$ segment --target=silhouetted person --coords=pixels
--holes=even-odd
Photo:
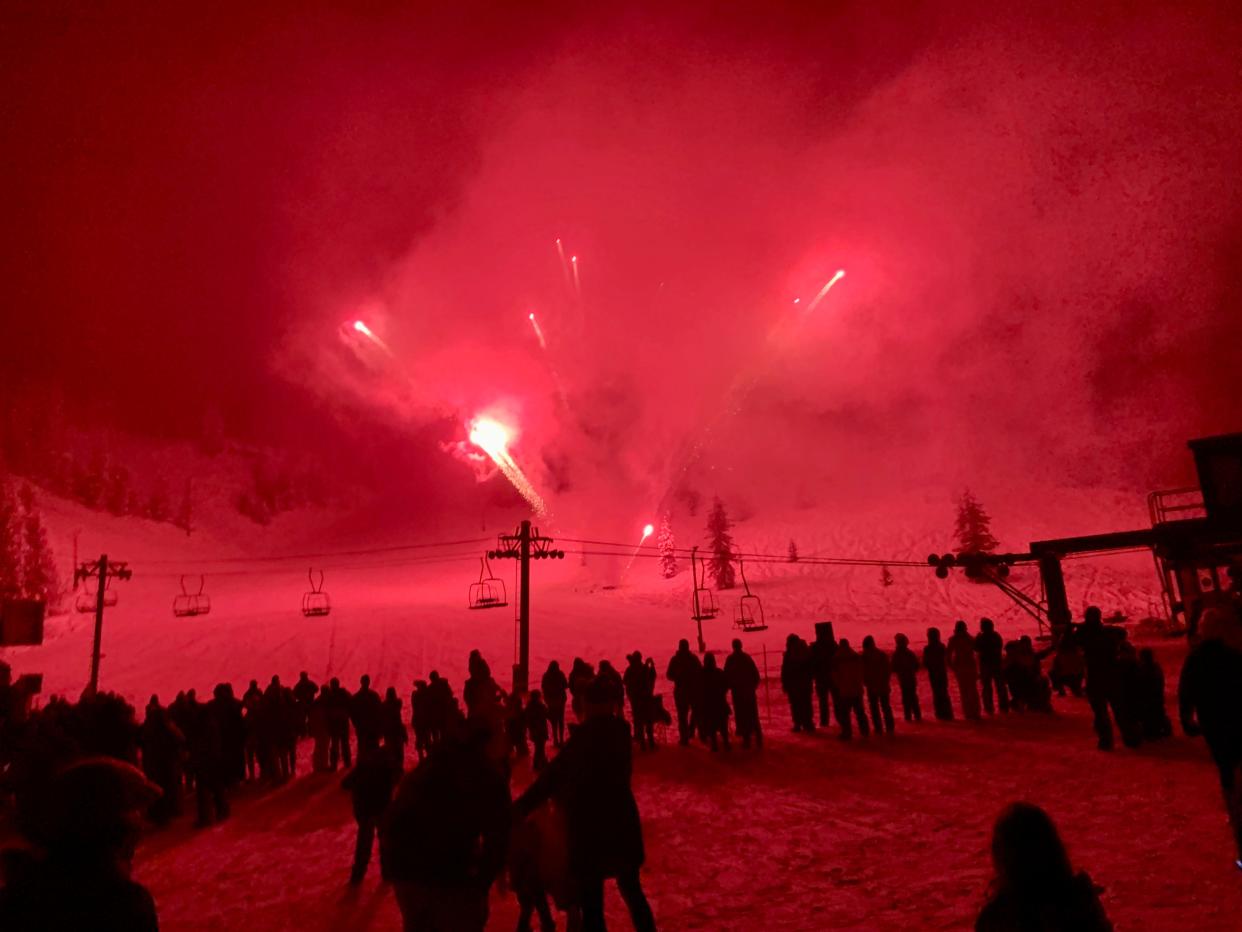
[[[587,686],[595,678],[594,668],[580,657],[574,659],[568,679],[568,687],[571,698],[571,707],[576,719],[580,722],[584,719],[583,698]]]
[[[1086,609],[1083,623],[1069,635],[1077,640],[1082,649],[1086,673],[1086,693],[1093,712],[1094,726],[1098,739],[1098,747],[1102,750],[1112,750],[1114,742],[1112,722],[1109,715],[1110,708],[1124,739],[1132,739],[1125,712],[1120,703],[1119,660],[1119,648],[1126,635],[1123,628],[1102,624],[1102,613],[1098,607],[1091,606]]]
[[[638,808],[631,789],[632,751],[630,728],[614,714],[610,695],[597,683],[590,684],[583,697],[586,719],[515,805],[520,815],[530,815],[547,800],[554,800],[565,816],[569,867],[580,898],[583,932],[604,930],[604,880],[614,877],[635,929],[644,932],[655,929],[654,918],[641,886],[639,872],[645,856]]]
[[[923,665],[927,672],[933,699],[933,709],[936,720],[952,721],[954,717],[948,687],[947,649],[941,639],[940,629],[936,627],[929,627],[927,633],[928,641],[922,652]]]
[[[182,733],[186,740],[187,753],[183,768],[184,789],[188,793],[194,791],[194,778],[193,763],[189,755],[189,750],[192,745],[194,733],[199,724],[199,715],[201,707],[196,700],[194,689],[183,692],[179,692],[169,707],[168,713],[172,722]]]
[[[256,679],[251,679],[242,699],[243,713],[246,729],[245,758],[246,780],[253,781],[258,778],[261,755],[260,748],[263,693]]]
[[[862,656],[864,681],[871,718],[874,729],[877,734],[892,734],[894,730],[894,719],[891,707],[891,667],[888,655],[877,647],[873,636],[864,636]]]
[[[654,665],[644,661],[640,651],[634,651],[627,659],[627,665],[623,678],[625,693],[629,701],[634,732],[641,750],[655,749],[654,725],[654,692],[656,677]]]
[[[857,722],[859,733],[864,737],[869,736],[869,727],[863,703],[864,679],[864,667],[862,658],[851,646],[848,639],[843,638],[838,641],[833,663],[833,685],[836,702],[837,720],[841,730],[839,737],[843,740],[849,740],[852,736],[851,714]]]
[[[1155,658],[1151,648],[1143,648],[1138,655],[1137,706],[1136,710],[1145,740],[1153,740],[1169,737],[1172,733],[1172,726],[1167,713],[1165,695],[1165,678],[1163,670]]]
[[[357,740],[359,751],[365,746],[379,745],[382,734],[382,701],[378,693],[370,687],[370,676],[364,673],[360,678],[359,688],[350,701],[350,720],[353,725]]]
[[[293,688],[293,694],[297,702],[300,713],[300,723],[299,734],[304,737],[308,734],[308,722],[311,705],[319,691],[318,685],[312,681],[306,671],[301,671],[298,680]]]
[[[404,767],[405,749],[408,739],[408,734],[403,717],[402,703],[394,687],[388,687],[381,706],[381,729],[384,750],[388,753],[396,771],[400,773]]]
[[[921,721],[921,714],[917,686],[917,672],[920,667],[919,660],[909,646],[909,638],[905,635],[900,633],[895,636],[896,647],[891,657],[892,672],[896,675],[900,689],[903,715],[906,722]]]
[[[219,684],[215,689],[212,700],[206,704],[200,717],[200,723],[189,743],[189,753],[196,775],[197,811],[197,826],[204,828],[229,816],[228,794],[229,770],[225,747],[225,735],[232,730],[234,712],[225,684]]]
[[[406,932],[443,929],[482,932],[488,920],[488,891],[504,863],[510,823],[510,799],[506,779],[485,752],[492,739],[485,718],[478,717],[450,729],[434,752],[403,778],[381,826],[381,875],[392,883]]]
[[[974,639],[969,633],[965,620],[960,620],[955,623],[954,633],[950,638],[946,646],[946,657],[947,663],[958,685],[963,717],[969,720],[981,720],[981,713],[978,689],[978,669],[975,656]]]
[[[433,669],[428,675],[428,737],[429,747],[436,746],[459,712],[451,685]]]
[[[431,748],[431,727],[432,715],[431,706],[432,698],[426,680],[414,680],[410,699],[411,715],[411,729],[413,733],[415,750],[419,761],[423,760]]]
[[[1127,746],[1136,747],[1141,743],[1143,735],[1141,712],[1144,698],[1137,652],[1132,643],[1125,639],[1118,646],[1117,674],[1118,678],[1117,693],[1118,697],[1117,706],[1122,716],[1118,723],[1124,722],[1123,737],[1129,732],[1129,738],[1126,742]]]
[[[510,838],[507,873],[509,885],[520,905],[516,932],[532,932],[532,916],[538,913],[541,932],[555,932],[556,926],[548,901],[552,887],[558,888],[568,908],[568,892],[562,862],[563,844],[556,844],[560,838],[553,815],[545,810],[528,818],[516,820]]]
[[[977,918],[975,926],[977,932],[1052,932],[1059,930],[1078,932],[1108,932],[1113,928],[1099,900],[1097,889],[1086,873],[1074,873],[1064,845],[1051,819],[1041,808],[1027,803],[1014,803],[1003,812],[995,825],[991,847],[995,876],[990,887],[988,900]]]
[[[363,881],[371,856],[374,839],[385,811],[390,802],[400,771],[387,749],[369,745],[360,746],[356,765],[346,774],[340,785],[351,794],[352,810],[357,826],[357,833],[354,856],[349,882],[356,885]]]
[[[978,656],[978,666],[982,695],[983,710],[989,715],[993,715],[997,704],[1002,713],[1009,711],[1009,697],[1003,674],[1003,640],[1000,634],[996,632],[993,620],[985,617],[980,619],[979,631],[974,640],[974,649]]]
[[[1216,766],[1236,845],[1236,865],[1242,870],[1242,630],[1237,622],[1221,614],[1202,618],[1199,627],[1200,643],[1195,646],[1183,664],[1179,682],[1178,697],[1181,724],[1187,736],[1203,735]]]
[[[734,711],[736,732],[744,748],[749,748],[753,737],[757,747],[762,745],[762,732],[757,701],[757,691],[761,682],[759,671],[753,659],[743,649],[743,641],[735,638],[732,642],[732,651],[726,659],[724,665],[724,676],[729,688]]]
[[[32,846],[27,850],[5,852],[5,884],[0,890],[0,928],[10,932],[65,932],[88,929],[92,932],[156,932],[158,925],[155,904],[148,890],[129,877],[138,831],[134,813],[152,803],[160,791],[133,766],[110,757],[83,758],[57,774],[46,789],[48,803],[43,817],[33,820],[17,819]]]
[[[682,639],[679,643],[678,650],[671,659],[666,670],[666,677],[674,686],[673,696],[676,709],[680,744],[684,746],[689,744],[693,731],[692,715],[700,699],[702,683],[702,664],[698,657],[690,651],[688,640]]]
[[[503,721],[503,692],[490,673],[490,668],[478,650],[472,650],[468,660],[468,678],[463,688],[463,695],[467,718],[482,718],[493,724],[498,724]]]
[[[726,750],[730,750],[728,721],[730,714],[728,699],[728,684],[723,671],[717,665],[714,654],[707,653],[703,661],[701,715],[702,730],[713,753],[718,750],[718,737]]]
[[[352,757],[350,741],[350,712],[351,696],[347,689],[340,684],[338,678],[331,678],[329,685],[328,722],[330,737],[330,768],[335,770],[340,761],[346,769],[352,766]]]
[[[625,695],[623,679],[608,660],[601,660],[598,665],[596,677],[597,681],[601,682],[614,705],[614,713],[619,717],[624,717],[624,705]]]
[[[509,748],[519,757],[527,757],[530,752],[526,736],[527,726],[521,694],[515,690],[507,696],[504,704],[505,714],[505,730]]]
[[[832,685],[832,663],[836,647],[836,642],[832,622],[817,622],[815,626],[815,638],[811,645],[813,664],[813,674],[814,688],[818,700],[819,724],[822,728],[830,725]]]
[[[162,826],[181,811],[182,756],[185,748],[185,738],[169,717],[167,711],[159,704],[158,697],[153,695],[147,706],[139,737],[142,754],[142,770],[147,779],[160,789],[161,796],[151,804],[148,814],[152,821]]]
[[[553,659],[543,675],[540,683],[542,695],[547,707],[552,742],[555,747],[560,747],[564,742],[565,713],[568,697],[568,680],[557,661]]]
[[[546,747],[549,737],[549,726],[548,709],[542,698],[541,690],[533,690],[530,695],[525,714],[525,720],[527,731],[533,750],[532,765],[536,771],[542,769],[547,764]]]
[[[815,731],[813,700],[813,656],[809,645],[795,633],[787,636],[781,669],[781,683],[788,700],[794,732],[811,732]]]

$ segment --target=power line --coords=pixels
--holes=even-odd
[[[364,556],[382,553],[392,553],[410,550],[415,550],[486,543],[494,539],[490,537],[450,541],[443,541],[351,550],[327,551],[316,552],[241,556],[202,559],[162,560],[145,561],[146,565],[158,566],[209,565],[241,563],[279,562],[289,560],[311,560],[344,556]]]

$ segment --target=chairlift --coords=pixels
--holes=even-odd
[[[316,571],[312,568],[308,568],[308,578],[311,589],[303,595],[301,608],[302,614],[306,617],[322,617],[331,613],[331,605],[329,595],[323,590],[324,578],[324,571],[318,570],[316,578]]]
[[[711,589],[699,583],[706,581],[706,566],[703,570],[703,578],[700,580],[696,555],[692,553],[691,561],[692,565],[693,598],[692,607],[696,613],[692,615],[692,619],[697,621],[714,619],[719,614],[719,607]]]
[[[745,632],[755,632],[767,630],[767,626],[762,604],[759,598],[750,592],[744,568],[744,561],[739,560],[739,566],[745,591],[744,595],[740,598],[735,613],[734,626]]]
[[[98,606],[98,581],[93,589],[85,585],[75,600],[75,610],[80,613],[92,613],[96,611]],[[105,609],[115,606],[118,600],[117,593],[110,589],[111,576],[104,581],[103,605]]]
[[[491,574],[489,559],[485,556],[480,558],[480,572],[478,581],[470,585],[468,596],[468,609],[475,610],[497,608],[508,606],[507,593],[503,580]]]
[[[186,584],[187,577],[183,574],[180,578],[181,593],[174,598],[172,610],[175,617],[194,617],[207,614],[211,611],[211,601],[209,596],[203,591],[205,586],[205,577],[200,574],[198,589],[194,592],[188,591]]]

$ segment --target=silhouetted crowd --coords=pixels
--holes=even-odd
[[[763,746],[759,709],[760,669],[738,639],[720,664],[711,652],[699,657],[683,639],[666,667],[674,709],[666,710],[654,661],[634,651],[622,668],[575,658],[567,673],[553,660],[528,694],[502,690],[478,650],[471,653],[460,699],[436,671],[414,682],[407,716],[395,687],[380,695],[365,674],[352,692],[335,677],[320,687],[304,671],[292,685],[251,680],[240,698],[223,682],[205,703],[189,688],[166,706],[152,695],[142,718],[119,696],[101,692],[72,703],[56,697],[29,715],[13,700],[8,668],[0,664],[0,760],[17,827],[31,843],[30,851],[5,853],[0,923],[5,928],[96,928],[101,909],[125,920],[109,928],[155,929],[154,904],[126,870],[139,832],[130,814],[140,810],[156,825],[171,821],[191,800],[197,826],[227,819],[238,786],[275,787],[297,776],[299,744],[310,741],[310,770],[327,774],[343,766],[357,831],[350,883],[362,881],[379,839],[381,875],[391,884],[408,929],[485,927],[491,884],[504,872],[521,908],[519,929],[554,928],[553,905],[567,914],[571,928],[603,929],[603,883],[614,880],[637,929],[656,928],[639,876],[645,855],[638,809],[631,789],[632,747],[651,752],[674,721],[681,746],[699,740],[713,751]],[[1114,726],[1127,746],[1171,735],[1160,665],[1092,607],[1052,645],[1038,650],[1027,636],[1006,642],[988,618],[973,632],[960,620],[946,642],[934,626],[918,655],[901,633],[888,653],[869,635],[857,650],[828,623],[817,624],[813,642],[789,634],[779,673],[795,732],[812,732],[835,716],[840,738],[893,733],[892,681],[896,679],[904,722],[921,722],[920,673],[929,681],[932,716],[942,720],[1025,711],[1050,713],[1054,694],[1086,697],[1101,749],[1113,747]],[[1052,927],[1110,928],[1089,879],[1071,871],[1056,831],[1041,809],[1018,805],[1001,816],[992,850],[998,877],[978,928],[1025,928],[1016,918],[1043,909]],[[1204,734],[1218,770],[1242,859],[1242,622],[1205,618],[1179,684],[1179,711],[1186,734]],[[513,761],[529,757],[534,781],[515,801],[509,789]],[[411,735],[415,767],[405,771]]]

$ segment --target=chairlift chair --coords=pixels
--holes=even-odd
[[[745,591],[744,595],[740,598],[735,613],[734,626],[744,632],[755,632],[767,630],[767,626],[761,600],[750,592],[744,569],[744,561],[739,560],[739,566]]]
[[[503,580],[492,575],[489,562],[486,557],[480,557],[480,572],[478,581],[470,585],[468,596],[468,608],[474,610],[500,608],[508,605],[506,589]]]
[[[700,585],[701,581],[705,583],[706,567],[704,567],[702,580],[700,580],[696,557],[692,553],[692,578],[694,587],[692,607],[698,612],[691,617],[696,621],[713,619],[719,614],[719,608],[712,590],[704,585]]]
[[[96,611],[98,602],[98,582],[93,590],[85,586],[75,599],[75,610],[80,613],[92,613]],[[117,593],[110,589],[110,578],[104,582],[104,589],[103,604],[106,609],[115,606],[118,601]]]
[[[209,596],[203,591],[205,586],[205,577],[200,574],[197,591],[189,592],[186,585],[186,575],[181,575],[180,580],[181,594],[175,596],[172,607],[174,617],[194,617],[207,614],[211,611],[211,601]]]
[[[322,617],[331,613],[331,605],[329,595],[323,590],[324,578],[324,572],[319,570],[316,578],[316,571],[312,568],[308,568],[308,578],[311,589],[303,595],[301,609],[303,617]]]

